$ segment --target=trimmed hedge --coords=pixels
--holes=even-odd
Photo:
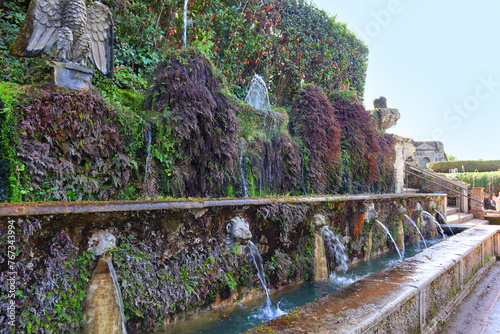
[[[477,169],[478,172],[485,172],[496,171],[500,170],[500,160],[465,160],[461,161],[444,161],[429,163],[428,162],[427,167],[435,172],[442,173],[448,173],[452,169],[457,168],[459,172],[473,172]]]

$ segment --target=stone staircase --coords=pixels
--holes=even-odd
[[[467,213],[461,213],[457,207],[447,207],[446,214],[446,216],[448,224],[453,225],[463,226],[464,224],[468,226],[472,226],[476,225],[487,224],[488,222],[484,220],[474,218],[473,214]]]
[[[462,224],[467,222],[473,219],[473,214],[467,213],[461,213],[457,207],[447,207],[446,213],[446,217],[449,224]]]

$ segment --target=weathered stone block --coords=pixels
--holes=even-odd
[[[91,85],[92,78],[94,71],[84,66],[69,62],[59,62],[53,61],[51,63],[54,69],[54,81],[57,86],[78,90],[86,90],[90,89]]]

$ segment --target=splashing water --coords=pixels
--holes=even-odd
[[[403,256],[393,237],[385,225],[380,222],[379,220],[374,220],[381,226],[382,226],[387,235],[389,236],[395,247],[399,255],[401,260],[403,260]]]
[[[426,211],[422,211],[421,213],[423,217],[429,220],[435,224],[438,228],[444,240],[446,237],[446,236],[441,226],[438,221],[437,221],[433,215]]]
[[[266,111],[270,111],[271,109],[269,101],[269,96],[267,87],[265,82],[261,76],[256,73],[251,80],[247,95],[245,99],[245,102],[250,105],[259,110]]]
[[[257,274],[266,295],[266,307],[262,313],[254,315],[256,317],[266,319],[277,317],[286,313],[279,308],[279,304],[274,310],[272,307],[272,303],[270,298],[264,271],[263,265],[263,261],[259,253],[257,246],[250,241],[249,240],[246,247],[246,251],[248,258],[248,260],[254,264],[257,270]]]
[[[114,285],[117,296],[120,311],[122,326],[122,330],[123,334],[127,334],[125,323],[124,307],[121,293],[115,270],[114,269],[111,258],[107,257],[106,259]]]
[[[420,236],[423,241],[426,248],[428,247],[425,239],[423,235],[417,225],[409,216],[405,214],[404,216],[408,219],[407,220],[411,222],[418,232]]]
[[[327,260],[330,267],[330,273],[335,272],[345,273],[348,268],[348,258],[346,254],[345,247],[338,237],[333,232],[329,230],[328,226],[324,226],[322,230],[324,244],[325,248],[325,252]]]
[[[187,14],[188,4],[189,0],[185,0],[184,3],[184,11],[183,16],[184,20],[183,29],[183,48],[186,49],[187,45]]]
[[[451,227],[445,218],[441,213],[442,212],[437,211],[437,213],[442,219],[446,224],[450,231],[453,236],[454,234],[454,233]]]

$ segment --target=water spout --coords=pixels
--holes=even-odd
[[[256,73],[251,80],[247,95],[245,99],[245,102],[250,105],[259,110],[266,111],[270,111],[271,109],[269,101],[269,95],[267,87],[265,82],[261,76]]]
[[[437,211],[437,213],[442,219],[446,224],[450,231],[453,236],[454,234],[454,233],[451,227],[445,218],[441,213],[442,212]]]
[[[188,4],[189,0],[184,0],[184,12],[183,16],[184,20],[183,29],[183,48],[186,49],[187,45],[187,14]]]
[[[446,236],[441,226],[438,221],[437,221],[433,215],[426,211],[422,211],[421,213],[423,218],[425,218],[429,221],[433,222],[438,228],[444,240],[446,237]]]
[[[345,247],[338,237],[327,226],[323,226],[322,231],[323,238],[326,257],[330,266],[330,273],[336,272],[345,273],[348,268],[348,256],[347,258]]]
[[[390,238],[396,249],[399,255],[401,260],[403,260],[403,256],[393,237],[385,225],[380,222],[379,220],[375,220],[381,227],[382,225],[382,227],[386,233]]]
[[[110,257],[106,257],[106,259],[110,273],[111,276],[113,281],[116,292],[117,297],[120,310],[122,329],[123,334],[127,333],[126,329],[125,322],[124,308],[123,301],[117,278],[117,276],[112,263],[112,259]]]
[[[418,232],[420,236],[423,241],[426,248],[427,248],[427,244],[425,239],[423,235],[415,222],[406,214],[404,215],[407,219],[407,220],[411,222]]]

